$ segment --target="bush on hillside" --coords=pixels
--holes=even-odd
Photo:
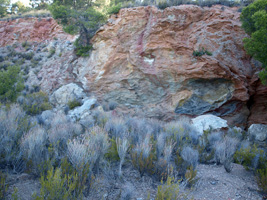
[[[24,111],[18,105],[14,104],[9,107],[11,108],[6,108],[2,107],[0,110],[0,168],[4,168],[7,166],[15,172],[20,172],[24,170],[23,155],[19,145],[22,137],[24,133],[28,131],[31,125]]]
[[[21,92],[22,91],[24,87],[23,80],[20,74],[20,68],[16,66],[10,66],[4,71],[0,71],[0,101],[5,103],[8,102],[14,102],[16,99],[20,91]]]
[[[148,134],[143,141],[136,145],[133,149],[131,153],[131,157],[133,166],[139,171],[141,177],[143,176],[145,172],[149,174],[154,174],[155,167],[154,166],[154,155],[152,151],[152,147],[150,139],[150,135]]]
[[[26,96],[22,102],[23,107],[27,114],[32,115],[36,115],[42,113],[43,111],[52,109],[52,107],[50,103],[49,102],[48,95],[45,93],[41,91],[40,92],[36,92],[31,94],[26,95]]]
[[[39,176],[44,173],[48,170],[47,165],[50,161],[51,157],[48,146],[48,135],[45,129],[37,125],[37,126],[33,127],[30,131],[23,136],[21,143],[21,149],[23,153],[24,157],[27,162],[28,168],[30,172],[37,176]]]
[[[239,142],[236,138],[232,138],[228,136],[226,136],[223,141],[216,143],[215,149],[215,156],[217,164],[223,164],[226,171],[226,172],[230,173],[232,169],[231,164],[233,162],[233,158],[237,148],[237,146]]]

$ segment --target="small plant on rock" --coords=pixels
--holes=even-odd
[[[205,55],[205,54],[209,56],[212,56],[212,53],[202,47],[202,49],[200,50],[193,51],[193,56],[199,57]]]
[[[72,100],[74,101],[69,101],[68,104],[70,110],[71,110],[79,106],[81,106],[81,103],[77,100]]]

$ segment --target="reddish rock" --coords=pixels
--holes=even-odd
[[[35,18],[21,18],[16,20],[8,21],[0,21],[0,46],[2,46],[11,45],[17,42],[31,41],[32,42],[43,42],[47,40],[51,40],[56,37],[56,38],[61,39],[68,40],[72,40],[73,36],[70,35],[63,32],[62,27],[52,18],[45,18],[41,19]]]
[[[221,5],[210,8],[203,8],[192,5],[183,5],[162,10],[150,6],[146,7],[129,8],[120,10],[119,14],[110,18],[108,23],[100,29],[92,40],[94,48],[90,58],[86,60],[79,60],[75,68],[80,71],[78,76],[84,87],[95,93],[100,100],[117,101],[122,107],[126,106],[132,109],[142,109],[148,117],[153,116],[163,119],[171,119],[181,114],[194,116],[209,113],[229,119],[232,123],[245,126],[249,113],[247,103],[250,98],[249,92],[255,90],[250,86],[254,74],[257,70],[246,53],[243,47],[242,39],[247,36],[242,29],[239,19],[240,14],[236,8],[229,8],[221,9]],[[210,51],[213,56],[205,55],[198,57],[193,56],[193,51],[203,49]]]

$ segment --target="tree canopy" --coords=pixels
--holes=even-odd
[[[91,49],[90,40],[98,29],[105,21],[105,15],[98,11],[97,8],[100,5],[98,1],[87,0],[85,1],[79,0],[75,1],[69,0],[64,1],[60,0],[55,0],[53,4],[50,6],[50,10],[54,18],[58,20],[64,27],[65,31],[71,34],[79,33],[79,37],[76,41],[75,44],[77,48],[77,54],[83,56]]]
[[[250,35],[250,37],[243,40],[244,44],[244,46],[248,54],[254,57],[254,58],[262,63],[263,70],[261,71],[259,75],[261,80],[263,84],[267,85],[267,0],[258,0],[256,1],[245,8],[243,10],[240,18],[242,22],[242,26],[246,32]]]
[[[7,13],[7,8],[10,3],[10,0],[0,0],[0,17],[4,17]]]

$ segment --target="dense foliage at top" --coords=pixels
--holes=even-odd
[[[247,52],[256,59],[262,63],[263,70],[259,74],[263,84],[267,85],[267,70],[266,72],[267,64],[267,53],[266,55],[267,49],[267,1],[265,0],[258,0],[243,9],[241,16],[242,26],[246,32],[250,35],[250,38],[245,38],[244,41],[244,46]]]

